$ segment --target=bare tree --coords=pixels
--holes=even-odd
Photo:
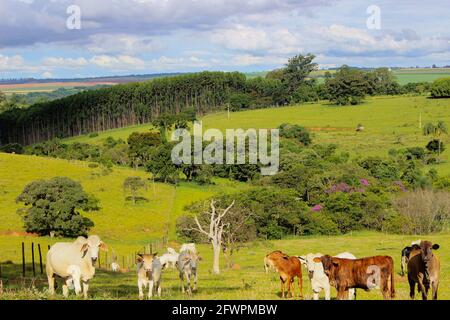
[[[213,199],[210,204],[209,221],[209,228],[201,225],[197,216],[194,217],[195,222],[197,227],[193,229],[199,232],[206,236],[211,243],[212,244],[214,256],[213,261],[213,272],[216,274],[220,274],[220,253],[223,241],[222,241],[224,229],[227,225],[223,220],[224,218],[234,205],[236,201],[234,201],[225,209],[221,213],[217,212],[215,205],[215,200]],[[208,228],[208,231],[204,230]]]

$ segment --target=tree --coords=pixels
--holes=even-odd
[[[152,173],[154,179],[166,183],[173,183],[177,184],[181,171],[181,166],[178,166],[173,163],[171,157],[172,149],[175,143],[165,143],[156,148],[150,153],[149,158],[146,164],[146,168],[148,172]]]
[[[129,136],[127,141],[129,146],[128,151],[128,156],[130,160],[132,165],[136,168],[140,166],[144,166],[148,161],[151,154],[154,149],[162,144],[161,134],[157,132],[143,132],[145,133],[134,132]]]
[[[212,244],[214,257],[213,260],[213,272],[216,274],[220,274],[220,253],[223,243],[223,233],[226,226],[224,222],[224,218],[229,212],[236,202],[234,201],[226,208],[221,212],[217,212],[214,199],[210,203],[209,221],[208,222],[209,226],[203,226],[200,222],[197,215],[194,218],[196,225],[195,230],[205,235]]]
[[[438,79],[432,84],[431,91],[431,96],[434,98],[449,98],[450,96],[450,78],[441,78],[443,79]]]
[[[303,55],[299,54],[289,59],[283,71],[282,79],[282,83],[286,86],[288,95],[292,95],[302,83],[304,83],[306,79],[312,71],[317,70],[318,64],[313,62],[315,56],[311,54]]]
[[[25,226],[26,231],[41,235],[60,236],[74,238],[78,236],[87,235],[89,229],[95,225],[91,220],[81,215],[78,210],[89,211],[99,210],[98,200],[87,194],[79,183],[65,177],[58,177],[48,180],[39,180],[28,184],[17,198],[16,202],[22,202],[27,207],[18,210],[18,214],[22,216]]]
[[[147,185],[145,180],[144,180],[140,177],[130,177],[126,178],[123,184],[124,193],[127,194],[128,191],[131,195],[125,199],[131,199],[133,202],[133,204],[136,204],[136,201],[140,199],[144,200],[145,198],[141,196],[140,195],[140,191],[143,190],[147,189]]]
[[[433,123],[426,123],[423,129],[423,134],[426,136],[432,135],[436,138],[427,145],[427,149],[433,152],[437,152],[439,156],[441,154],[444,148],[442,147],[444,146],[442,141],[441,140],[441,135],[448,134],[448,130],[445,122],[441,120],[440,121],[439,120],[435,126]]]
[[[342,66],[336,73],[333,78],[326,78],[325,87],[330,101],[338,105],[355,105],[361,103],[368,91],[369,86],[367,81],[363,72],[359,70],[353,69],[347,66]]]

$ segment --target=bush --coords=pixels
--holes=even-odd
[[[433,139],[427,144],[426,149],[436,154],[439,154],[445,151],[445,145],[442,141],[437,139]]]
[[[437,79],[433,84],[431,88],[431,96],[434,98],[450,98],[450,78],[444,78],[440,79]]]
[[[98,201],[84,192],[82,187],[79,183],[64,177],[59,177],[48,180],[39,180],[28,184],[17,198],[17,202],[22,202],[27,208],[17,210],[23,218],[27,232],[36,233],[42,236],[49,235],[53,235],[73,238],[86,235],[94,223],[89,219],[80,215],[79,210],[89,211],[92,210],[99,210]]]
[[[312,142],[311,135],[309,131],[305,128],[301,126],[297,125],[283,124],[279,127],[280,132],[280,136],[286,138],[291,139],[295,139],[301,143],[306,146],[310,145]]]
[[[17,143],[9,143],[11,144],[7,144],[0,147],[0,152],[15,154],[22,154],[24,153],[24,149],[23,146]]]

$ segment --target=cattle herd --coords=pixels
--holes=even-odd
[[[300,295],[302,299],[302,273],[301,264],[307,269],[313,292],[314,300],[318,300],[320,291],[325,290],[325,300],[330,300],[330,287],[334,287],[337,292],[337,300],[351,300],[356,298],[356,289],[362,289],[368,291],[376,288],[380,289],[384,299],[391,299],[395,298],[394,265],[393,257],[387,256],[375,256],[358,259],[350,253],[342,253],[336,256],[324,255],[320,253],[303,256],[290,256],[280,251],[275,251],[265,256],[264,263],[266,273],[271,269],[279,273],[281,284],[281,292],[283,299],[286,295],[285,291],[287,285],[287,296],[292,298],[291,286],[297,276]],[[402,250],[402,277],[406,269],[410,290],[410,298],[414,300],[416,283],[423,300],[427,300],[429,289],[432,288],[432,299],[437,300],[438,296],[440,265],[439,259],[433,251],[439,249],[439,245],[426,241],[418,240]]]
[[[384,299],[391,299],[395,298],[394,263],[391,256],[376,256],[357,259],[353,254],[346,252],[334,256],[312,253],[302,256],[290,256],[278,250],[267,254],[264,258],[264,265],[266,273],[272,270],[278,273],[280,277],[282,298],[295,296],[291,288],[296,277],[298,281],[299,297],[303,298],[302,275],[302,264],[308,272],[314,300],[318,300],[320,292],[324,291],[326,301],[331,299],[330,288],[334,287],[337,292],[337,300],[351,300],[356,299],[356,289],[371,290],[376,288],[380,289]],[[95,276],[95,263],[98,258],[99,250],[107,250],[106,244],[94,235],[87,238],[79,237],[72,243],[56,243],[48,250],[46,268],[50,294],[55,294],[55,281],[57,277],[63,280],[63,295],[67,297],[71,288],[78,295],[83,294],[86,299],[88,295],[89,281]],[[151,299],[154,295],[161,296],[161,276],[164,269],[169,268],[178,269],[182,292],[190,294],[197,289],[197,276],[198,264],[201,259],[194,244],[182,244],[179,254],[171,247],[160,257],[156,254],[138,254],[136,258],[137,266],[137,278],[139,298],[144,299],[144,288],[148,288],[147,298]],[[418,240],[402,250],[401,268],[403,277],[406,270],[410,289],[410,297],[414,300],[416,283],[423,300],[427,299],[430,287],[432,290],[432,298],[436,300],[438,296],[440,265],[439,259],[433,252],[439,248],[439,244],[433,244],[429,241]],[[112,271],[119,271],[119,265],[115,261],[112,265]]]

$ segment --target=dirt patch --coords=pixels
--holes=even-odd
[[[1,230],[0,235],[3,235],[15,237],[36,237],[37,235],[35,234],[22,231],[2,231]]]
[[[329,132],[346,131],[344,132],[352,131],[356,131],[356,129],[355,128],[351,128],[341,127],[340,128],[336,127],[310,127],[309,130],[313,132]]]

